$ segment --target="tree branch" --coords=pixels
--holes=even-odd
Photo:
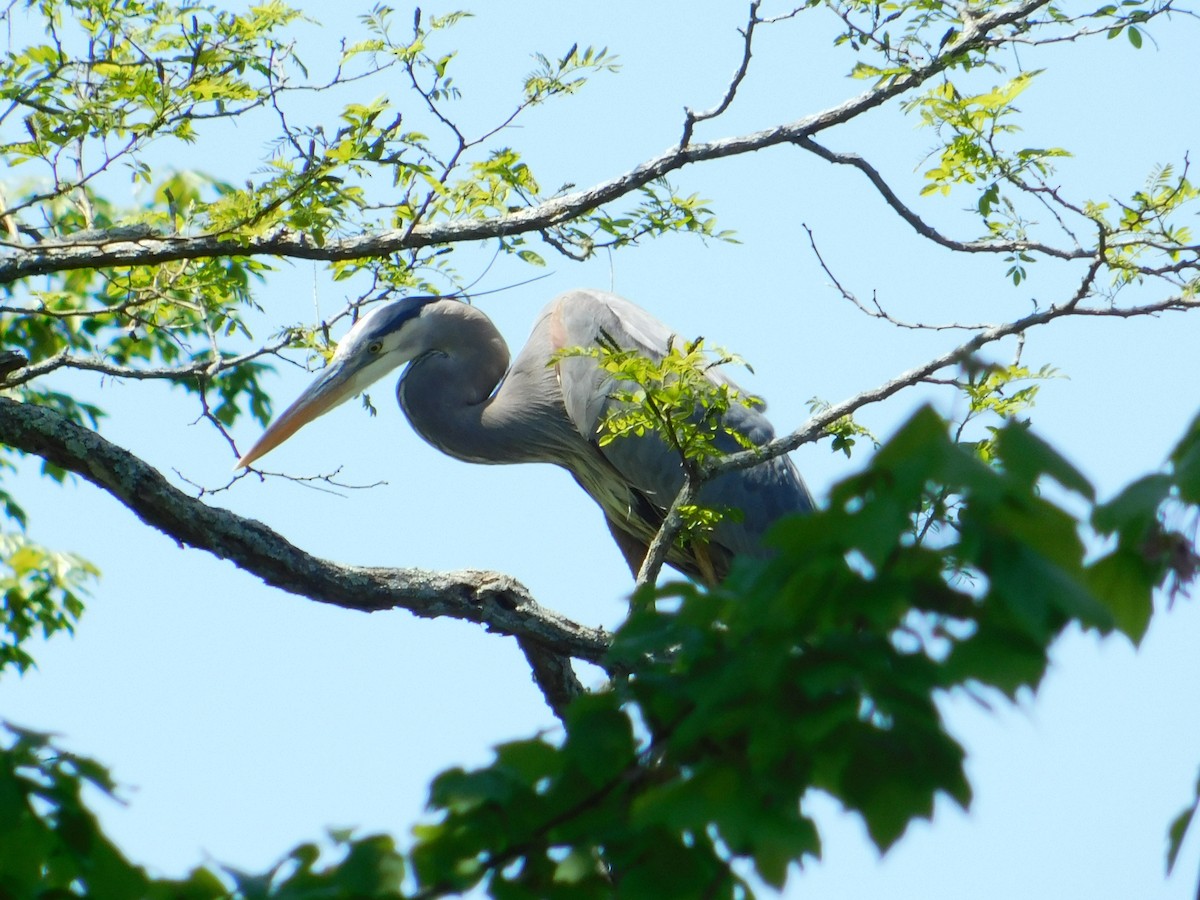
[[[243,236],[232,242],[228,235],[166,236],[124,240],[92,239],[85,247],[71,242],[44,242],[30,247],[8,244],[9,257],[0,261],[0,285],[32,276],[75,269],[154,264],[178,259],[266,255],[331,261],[378,257],[417,247],[484,240],[541,231],[574,219],[690,164],[745,154],[781,144],[800,143],[825,130],[847,122],[934,77],[968,52],[987,45],[993,32],[1023,20],[1050,0],[1028,0],[970,20],[961,33],[934,59],[838,105],[785,124],[739,136],[673,148],[616,177],[584,190],[555,198],[500,216],[435,222],[373,234],[314,242],[308,235],[281,230],[262,236]],[[1025,242],[1007,241],[988,245],[995,253],[1024,249]]]
[[[161,380],[178,381],[190,378],[213,378],[222,373],[264,356],[275,355],[292,344],[294,338],[289,335],[257,349],[234,357],[221,357],[214,352],[211,356],[180,366],[134,367],[113,363],[99,357],[83,357],[64,350],[37,363],[23,366],[4,385],[10,387],[26,383],[61,368],[90,371],[116,378],[125,378],[137,380]]]
[[[271,586],[320,602],[367,613],[400,608],[424,618],[448,617],[481,624],[493,632],[516,637],[528,654],[531,647],[603,665],[610,639],[603,630],[581,625],[539,605],[524,586],[504,573],[476,570],[437,572],[414,568],[379,568],[341,565],[312,556],[261,523],[202,503],[171,485],[162,474],[126,450],[49,409],[0,397],[0,441],[18,450],[35,455],[75,473],[111,494],[146,523],[181,543],[207,551],[255,575]]]
[[[1047,256],[1064,260],[1086,259],[1093,255],[1093,251],[1082,248],[1065,249],[1034,241],[1006,241],[982,240],[962,241],[947,237],[923,220],[897,196],[877,169],[857,154],[834,152],[817,143],[807,135],[796,138],[794,143],[833,164],[853,166],[864,174],[891,208],[921,236],[939,245],[955,251],[968,253],[1025,252],[1037,252]]]
[[[1095,259],[1071,299],[1066,302],[984,330],[962,344],[871,389],[864,391],[826,409],[789,434],[757,448],[731,454],[705,467],[703,477],[707,480],[723,473],[752,466],[821,438],[829,425],[867,405],[884,400],[903,389],[926,381],[939,370],[966,360],[983,347],[1007,337],[1022,335],[1032,328],[1069,316],[1128,318],[1152,315],[1169,311],[1185,311],[1200,307],[1200,302],[1177,296],[1135,307],[1090,307],[1077,305],[1089,290],[1103,263],[1102,259]]]
[[[666,514],[660,527],[650,545],[636,577],[635,594],[647,584],[654,584],[683,525],[682,507],[693,503],[703,481],[695,477],[690,472],[685,474],[684,482]]]
[[[533,679],[541,691],[548,705],[559,719],[565,723],[565,711],[571,700],[586,691],[573,670],[569,656],[549,650],[543,645],[530,640],[518,637],[517,641],[531,668]]]
[[[742,82],[746,76],[752,55],[753,38],[755,26],[761,21],[757,14],[762,0],[753,0],[750,6],[746,27],[741,32],[743,39],[743,54],[738,68],[730,80],[724,96],[717,105],[706,111],[695,112],[690,108],[685,108],[685,121],[679,147],[684,148],[690,144],[695,125],[701,122],[719,117],[730,107]]]
[[[807,236],[815,257],[821,269],[831,281],[834,288],[857,309],[869,317],[882,320],[895,327],[910,330],[941,331],[945,330],[976,331],[990,327],[986,324],[968,323],[947,323],[935,324],[919,322],[908,322],[897,318],[885,310],[876,296],[872,295],[872,306],[868,307],[858,296],[844,286],[829,266],[818,248],[813,230],[803,221],[801,225]]]

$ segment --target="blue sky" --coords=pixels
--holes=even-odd
[[[104,574],[75,639],[57,638],[36,652],[39,670],[0,685],[0,708],[7,720],[60,733],[66,745],[111,765],[127,804],[98,803],[105,825],[133,858],[170,874],[210,859],[249,869],[263,869],[294,844],[343,825],[404,835],[421,814],[429,777],[447,766],[486,762],[491,745],[555,726],[514,643],[463,623],[418,621],[403,611],[362,616],[271,591],[251,576],[148,530],[114,500],[83,484],[43,488],[28,467],[23,479],[35,538],[93,559]],[[1200,840],[1188,841],[1176,878],[1163,879],[1166,825],[1191,795],[1200,758],[1200,612],[1186,601],[1159,614],[1141,648],[1073,632],[1056,645],[1054,667],[1040,695],[988,711],[959,696],[944,701],[951,728],[966,743],[976,800],[967,814],[946,803],[880,860],[857,821],[818,796],[811,802],[825,833],[825,858],[792,876],[788,896],[1003,897],[1182,898],[1195,892]],[[801,424],[812,396],[837,402],[950,347],[954,335],[900,332],[852,310],[819,269],[801,225],[809,225],[839,280],[903,318],[998,320],[1060,298],[1078,269],[1041,263],[1014,289],[1001,259],[961,258],[921,243],[853,171],[838,171],[797,149],[781,148],[682,172],[673,181],[707,199],[738,245],[673,237],[579,265],[547,254],[547,279],[480,299],[516,350],[547,299],[576,285],[612,289],[649,309],[684,335],[702,335],[750,360],[757,374],[739,379],[764,396],[779,431]],[[542,603],[588,624],[618,624],[631,581],[596,508],[565,473],[548,467],[474,467],[442,457],[413,434],[382,384],[373,391],[377,418],[348,403],[271,454],[271,466],[302,474],[340,470],[346,482],[384,486],[333,494],[248,478],[212,501],[266,522],[312,553],[347,563],[502,570],[522,580]],[[523,151],[544,187],[600,181],[660,152],[679,138],[683,106],[711,107],[739,61],[742,4],[657,3],[488,5],[443,39],[457,50],[462,122],[482,128],[515,101],[532,52],[561,53],[574,43],[607,46],[621,57],[621,73],[597,77],[580,96],[533,112],[506,140]],[[1107,493],[1158,465],[1195,410],[1200,320],[1171,316],[1151,320],[1067,322],[1028,336],[1025,363],[1056,365],[1065,377],[1044,384],[1033,423]],[[1195,83],[1194,23],[1177,21],[1150,30],[1160,43],[1135,52],[1123,38],[1022,53],[1024,66],[1051,66],[1022,99],[1024,142],[1073,149],[1058,171],[1076,198],[1129,195],[1157,163],[1178,162],[1200,135],[1184,86]],[[831,52],[827,18],[763,29],[743,95],[727,116],[701,130],[702,139],[734,134],[807,115],[863,90],[846,76],[850,57]],[[233,457],[183,396],[161,387],[80,378],[64,381],[111,411],[103,433],[161,468],[207,485],[224,483]],[[917,200],[924,157],[934,140],[891,106],[825,139],[834,149],[863,152],[929,219],[965,238],[976,236],[962,197]],[[307,262],[283,266],[258,295],[274,325],[335,313],[350,291]],[[243,174],[216,168],[266,156],[266,134],[244,126],[169,158],[235,180]],[[358,28],[353,13],[311,4],[316,23],[298,28],[301,55],[319,78],[341,36]],[[542,271],[467,251],[458,270],[482,290],[501,289]],[[794,454],[816,496],[859,466],[821,445]],[[860,416],[883,436],[930,394],[913,391]],[[309,378],[292,367],[270,382],[281,409]],[[249,421],[236,431],[244,448],[258,435]]]

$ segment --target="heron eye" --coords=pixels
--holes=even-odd
[[[375,354],[379,353],[383,347],[382,341],[377,340],[370,343],[367,348],[369,353]]]

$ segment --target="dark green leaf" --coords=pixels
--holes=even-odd
[[[1147,630],[1153,610],[1153,591],[1159,579],[1157,567],[1150,565],[1142,555],[1131,550],[1119,549],[1093,563],[1087,568],[1087,581],[1092,591],[1111,611],[1116,627],[1136,644],[1140,643]]]

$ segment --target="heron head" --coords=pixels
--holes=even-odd
[[[304,425],[366,389],[370,385],[401,365],[427,352],[427,322],[422,322],[422,312],[439,297],[410,297],[373,309],[361,318],[342,339],[328,364],[296,400],[273,421],[251,448],[238,459],[236,468],[245,467],[285,441]]]

